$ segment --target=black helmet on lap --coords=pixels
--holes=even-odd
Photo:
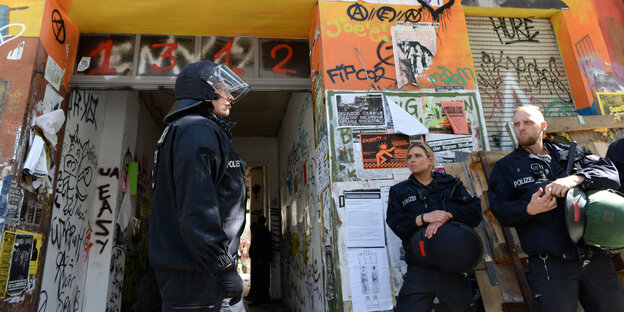
[[[477,233],[471,228],[459,222],[453,222],[442,225],[438,230],[436,234],[430,239],[426,238],[425,233],[426,227],[423,227],[413,235],[410,241],[410,247],[412,255],[422,263],[434,266],[444,271],[450,272],[465,273],[473,270],[481,260],[483,253],[483,244]]]

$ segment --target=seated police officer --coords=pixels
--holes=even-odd
[[[471,284],[466,272],[471,270],[472,265],[466,269],[446,270],[435,264],[444,262],[449,268],[457,268],[455,260],[460,261],[464,258],[474,258],[467,254],[468,247],[463,241],[463,231],[452,222],[460,222],[470,227],[477,226],[481,220],[480,199],[469,194],[459,179],[443,173],[433,173],[435,159],[432,149],[425,143],[416,143],[408,148],[407,157],[407,165],[412,173],[407,180],[394,185],[390,190],[386,222],[395,234],[402,240],[402,244],[406,251],[405,260],[408,265],[408,270],[398,297],[396,311],[431,311],[435,296],[439,299],[441,307],[446,311],[473,311],[471,304],[473,300]],[[450,251],[458,253],[458,257],[436,257],[435,253],[436,247],[453,246],[453,240],[460,244]],[[444,241],[435,246],[426,247],[428,243],[434,242],[436,237],[444,237]],[[476,237],[477,244],[481,243],[474,233],[465,232]],[[413,244],[414,240],[422,242],[421,244]],[[479,252],[476,256],[477,262],[480,257]]]
[[[582,185],[586,190],[611,188],[616,190],[619,186],[617,172],[611,162],[586,152],[583,148],[577,148],[574,159],[575,174],[567,175],[566,164],[569,152],[569,146],[541,138],[547,125],[538,107],[524,104],[514,111],[513,123],[519,146],[511,153],[496,163],[489,180],[489,198],[491,210],[503,226],[516,227],[523,250],[529,255],[527,278],[533,295],[532,302],[534,311],[563,311],[576,312],[579,300],[585,311],[624,311],[624,288],[616,273],[608,253],[598,248],[573,243],[566,229],[564,216],[565,196],[569,189]]]

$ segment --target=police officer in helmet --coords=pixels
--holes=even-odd
[[[231,142],[231,131],[233,124],[228,118],[233,103],[248,91],[248,85],[227,67],[208,61],[203,61],[187,65],[177,77],[175,88],[175,104],[164,119],[168,124],[157,143],[153,176],[154,194],[151,207],[149,237],[149,259],[155,271],[161,294],[163,311],[245,311],[241,299],[243,292],[243,282],[236,270],[237,258],[241,234],[244,229],[246,192],[244,177],[246,167]]]
[[[488,183],[490,208],[502,225],[516,228],[523,249],[529,256],[527,277],[532,293],[533,311],[550,311],[577,312],[578,300],[586,312],[607,311],[624,311],[624,290],[608,253],[598,248],[573,243],[567,231],[564,217],[565,197],[569,189],[579,186],[587,190],[615,189],[619,187],[618,173],[611,161],[596,156],[579,147],[574,153],[574,174],[568,175],[566,168],[570,147],[553,141],[543,139],[542,135],[548,126],[539,108],[532,105],[524,105],[516,108],[513,118],[513,126],[519,145],[515,150],[497,162],[493,169]]]

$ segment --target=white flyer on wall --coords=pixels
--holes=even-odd
[[[385,247],[385,241],[383,211],[383,205],[380,192],[377,188],[377,190],[347,191],[344,192],[344,202],[346,213],[347,239],[347,247]]]
[[[392,310],[393,306],[390,283],[389,268],[386,247],[380,248],[348,248],[349,272],[353,310],[355,312]]]
[[[432,149],[436,157],[436,161],[439,163],[454,162],[462,161],[474,150],[473,145],[473,141],[471,135],[444,134],[436,133],[431,133],[427,135],[427,143]]]

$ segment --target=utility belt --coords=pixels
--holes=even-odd
[[[609,251],[602,249],[598,247],[587,245],[579,245],[581,244],[573,246],[575,247],[575,257],[566,257],[565,254],[563,256],[555,254],[551,252],[546,251],[540,252],[536,254],[529,255],[529,259],[544,261],[547,259],[557,259],[563,261],[576,261],[585,266],[591,261],[593,257],[601,255],[608,254],[612,255]]]

